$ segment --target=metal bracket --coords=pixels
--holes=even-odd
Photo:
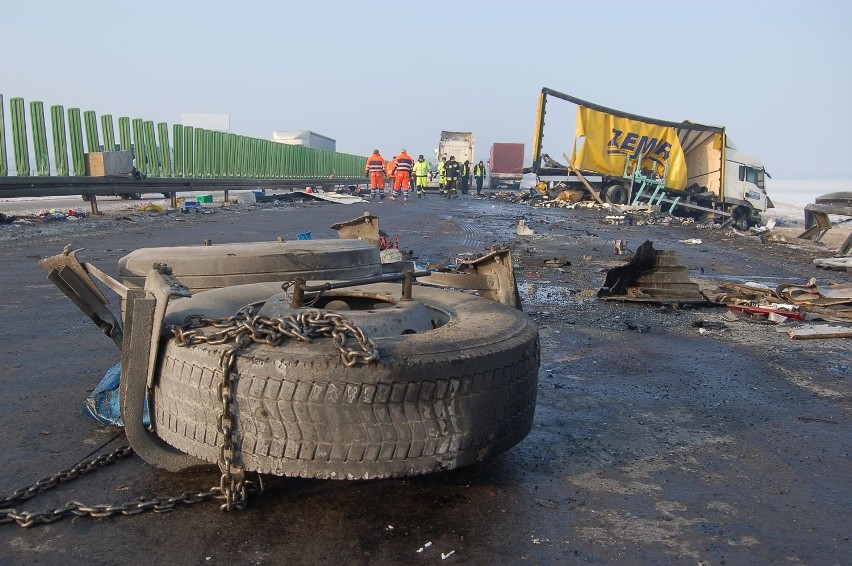
[[[330,228],[338,231],[338,237],[342,239],[357,239],[365,241],[376,247],[379,247],[380,241],[378,217],[373,215],[366,211],[362,216],[349,221],[334,224]]]
[[[142,418],[146,398],[149,402],[152,429],[156,431],[156,414],[150,398],[149,383],[153,376],[150,363],[152,359],[156,360],[157,348],[153,345],[158,343],[162,320],[155,325],[161,301],[150,292],[142,289],[128,289],[124,346],[122,350],[120,392],[119,396],[121,413],[125,424],[125,433],[132,448],[145,461],[159,468],[172,472],[179,472],[203,466],[211,466],[206,462],[181,452],[163,441],[153,432],[144,426]]]
[[[418,282],[430,285],[475,290],[484,298],[522,310],[515,279],[512,255],[509,249],[494,251],[473,261],[460,263],[458,269],[467,273],[456,273],[433,272],[426,281],[421,281],[418,273]]]
[[[49,279],[121,349],[123,345],[123,333],[120,323],[107,307],[108,301],[92,279],[90,274],[94,273],[100,281],[108,280],[108,286],[120,294],[122,289],[126,294],[126,287],[99,270],[79,261],[76,254],[82,250],[72,250],[70,245],[65,247],[62,254],[45,258],[39,261],[39,266],[47,272]]]

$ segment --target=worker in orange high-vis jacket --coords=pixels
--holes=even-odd
[[[393,192],[391,199],[396,198],[399,194],[400,189],[402,189],[404,200],[408,201],[410,190],[410,179],[414,163],[413,158],[407,153],[406,149],[402,149],[400,153],[393,158],[396,163]]]
[[[384,199],[384,187],[385,161],[378,149],[375,149],[372,155],[367,159],[365,167],[365,173],[369,179],[370,183],[371,199],[374,200],[378,197]]]
[[[385,167],[385,171],[387,178],[389,182],[389,186],[390,198],[392,199],[394,198],[393,191],[393,186],[395,174],[396,166],[396,159],[392,158],[391,160],[387,161]]]

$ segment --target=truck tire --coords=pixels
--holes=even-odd
[[[748,231],[750,224],[750,209],[744,206],[736,206],[732,212],[733,224],[734,228],[742,232]]]
[[[614,183],[605,187],[605,199],[607,203],[620,205],[627,204],[628,196],[628,192],[626,187],[619,183]]]
[[[379,249],[362,240],[317,240],[292,240],[284,242],[258,242],[227,244],[214,244],[210,246],[179,246],[137,249],[120,259],[118,265],[122,283],[132,287],[143,287],[145,278],[153,263],[164,263],[171,267],[175,276],[193,292],[264,281],[280,281],[302,277],[315,280],[326,279],[348,279],[380,275],[382,270]]]
[[[539,368],[539,337],[535,326],[521,311],[465,293],[415,286],[412,298],[447,316],[446,324],[421,332],[374,338],[381,357],[377,363],[351,368],[345,367],[329,339],[319,339],[310,344],[287,340],[282,346],[254,345],[239,354],[235,368],[235,422],[240,444],[239,456],[244,469],[283,476],[328,479],[364,479],[419,475],[476,463],[516,445],[527,435],[533,422]],[[215,464],[223,435],[216,430],[221,407],[218,394],[220,353],[227,346],[202,344],[180,348],[171,339],[163,350],[158,378],[155,384],[153,410],[156,434],[179,450]],[[399,285],[379,284],[353,288],[367,292],[399,296]]]

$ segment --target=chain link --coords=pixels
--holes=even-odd
[[[333,344],[340,354],[342,363],[347,367],[371,363],[379,358],[378,350],[374,342],[342,315],[316,310],[303,311],[283,317],[270,317],[253,314],[252,309],[246,307],[233,316],[221,319],[211,319],[200,316],[188,317],[182,326],[169,327],[178,346],[186,346],[204,343],[212,345],[230,344],[220,355],[219,367],[222,372],[218,393],[222,406],[217,425],[218,430],[223,436],[223,442],[219,449],[220,489],[225,498],[222,510],[245,509],[248,497],[244,470],[239,462],[239,437],[235,434],[234,389],[234,368],[239,352],[251,344],[256,343],[278,346],[288,339],[295,339],[310,343],[317,337],[331,337]],[[356,345],[348,346],[351,339],[355,340]]]
[[[51,476],[43,478],[29,486],[18,489],[8,496],[0,500],[0,524],[15,522],[22,527],[26,528],[55,522],[69,515],[96,517],[107,517],[120,514],[125,515],[135,515],[146,511],[167,512],[182,504],[187,505],[222,497],[222,490],[217,486],[205,492],[190,493],[186,492],[174,497],[159,497],[148,500],[139,500],[118,504],[110,504],[86,505],[77,501],[72,501],[57,509],[39,512],[19,511],[8,506],[25,501],[32,498],[39,493],[52,489],[63,483],[70,481],[130,455],[134,452],[130,446],[124,446],[109,453],[101,455],[90,461],[83,462]]]
[[[215,498],[225,499],[222,510],[244,509],[250,493],[262,492],[263,484],[259,474],[254,481],[249,480],[238,461],[239,445],[235,432],[234,403],[234,368],[239,352],[254,342],[278,346],[288,338],[311,342],[318,337],[331,337],[344,365],[348,367],[375,362],[379,358],[377,346],[363,332],[340,314],[311,310],[281,318],[252,315],[251,309],[244,309],[233,316],[221,319],[211,319],[199,316],[189,317],[182,326],[169,327],[178,346],[201,344],[231,344],[220,356],[219,365],[223,374],[218,391],[222,407],[217,426],[224,438],[219,450],[220,485],[203,492],[185,492],[177,496],[132,501],[120,504],[99,504],[89,506],[77,501],[68,502],[64,507],[41,512],[19,511],[8,506],[31,499],[36,495],[133,454],[131,446],[125,446],[39,480],[32,485],[20,488],[0,500],[0,524],[15,522],[23,528],[52,523],[70,515],[96,517],[108,517],[116,515],[134,515],[148,511],[167,512],[179,505],[189,505]],[[206,334],[200,329],[209,327],[217,330]],[[346,344],[353,338],[357,344],[351,347]]]

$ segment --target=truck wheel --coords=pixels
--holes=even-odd
[[[378,248],[362,240],[318,240],[216,244],[209,246],[179,246],[137,249],[119,260],[118,265],[122,284],[135,287],[143,287],[148,272],[154,263],[164,263],[171,267],[175,276],[194,292],[217,288],[267,281],[293,280],[300,276],[309,280],[348,279],[381,275],[381,260]]]
[[[362,479],[419,475],[476,463],[516,445],[527,435],[533,422],[539,367],[539,331],[521,311],[466,293],[416,286],[412,296],[434,314],[422,331],[402,330],[391,336],[372,336],[381,354],[378,362],[348,369],[329,339],[317,339],[311,344],[288,339],[282,346],[253,345],[239,354],[235,368],[235,417],[240,459],[247,470],[284,476],[313,478]],[[219,355],[227,346],[202,344],[180,348],[172,339],[165,345],[154,393],[155,433],[178,449],[215,464],[223,435],[216,430],[221,408],[218,392],[220,378]],[[362,317],[393,316],[393,296],[399,297],[399,285],[380,284],[357,287],[327,298],[329,307],[355,295],[387,298],[385,307],[359,311]],[[227,288],[207,293],[228,293]]]
[[[741,206],[739,206],[734,208],[732,215],[734,221],[733,226],[739,231],[744,232],[748,230],[750,225],[749,216],[750,218],[750,212],[748,208]]]
[[[620,184],[616,183],[607,186],[605,189],[605,199],[607,203],[620,205],[627,204],[628,196],[627,188]]]
[[[91,199],[90,195],[86,194],[82,194],[84,195],[81,195],[83,201],[85,202],[89,202]]]

